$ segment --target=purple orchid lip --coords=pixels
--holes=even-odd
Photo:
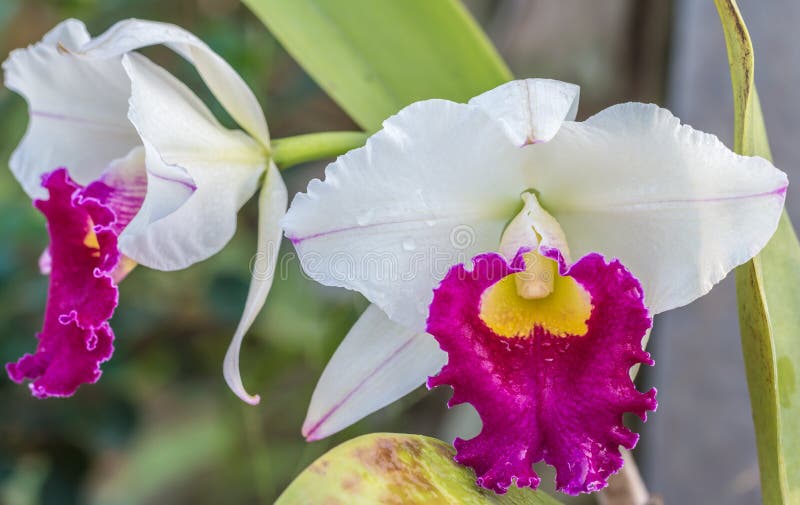
[[[122,258],[117,247],[118,235],[141,204],[143,192],[136,188],[113,188],[100,179],[83,188],[71,179],[66,169],[60,168],[42,177],[42,186],[49,191],[49,200],[34,200],[34,206],[46,217],[50,240],[45,261],[50,280],[43,326],[37,337],[39,342],[35,353],[23,356],[16,362],[5,365],[9,378],[19,383],[27,379],[32,380],[30,387],[34,396],[41,398],[71,396],[81,384],[97,382],[101,374],[100,364],[108,360],[113,352],[114,333],[108,322],[118,303],[118,289],[113,275]],[[115,204],[126,206],[117,209]]]
[[[533,326],[528,336],[510,338],[498,335],[481,317],[482,295],[505,277],[524,271],[523,249],[510,263],[499,254],[489,253],[474,257],[472,271],[459,264],[453,267],[435,292],[427,328],[450,358],[439,374],[429,379],[427,386],[452,385],[454,392],[449,404],[472,403],[484,421],[481,433],[471,440],[455,439],[456,461],[475,469],[479,485],[503,494],[513,482],[520,487],[538,487],[540,479],[531,466],[542,459],[557,469],[556,488],[571,495],[605,488],[608,476],[620,469],[623,463],[618,446],[633,448],[639,437],[622,424],[623,413],[631,412],[646,420],[646,412],[656,410],[655,388],[643,394],[636,390],[628,372],[635,363],[654,364],[642,347],[642,339],[651,325],[639,281],[618,261],[606,262],[602,256],[592,252],[568,267],[557,251],[543,251],[545,256],[558,261],[560,275],[572,278],[591,296],[591,307],[584,334],[555,334],[542,325]]]

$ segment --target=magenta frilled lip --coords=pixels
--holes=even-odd
[[[505,277],[524,270],[523,249],[510,263],[500,254],[488,253],[474,257],[472,271],[460,264],[452,267],[433,296],[427,328],[450,359],[439,374],[429,379],[428,386],[451,385],[454,391],[449,406],[470,402],[484,421],[481,433],[471,440],[455,439],[456,461],[475,469],[479,485],[503,494],[513,482],[520,487],[538,487],[540,479],[531,466],[541,460],[555,467],[557,489],[569,494],[594,491],[607,486],[607,477],[620,469],[623,463],[618,446],[633,448],[639,437],[622,424],[623,413],[631,412],[646,420],[646,412],[657,408],[655,388],[643,394],[637,391],[629,375],[630,368],[639,363],[653,365],[651,358],[642,348],[642,340],[651,324],[640,283],[618,260],[608,262],[600,255],[592,252],[568,267],[556,250],[543,252],[548,257],[559,262],[559,274],[573,278],[591,298],[590,316],[585,322],[586,332],[580,335],[555,335],[542,326],[534,326],[530,335],[512,338],[497,335],[480,316],[482,296],[486,290]]]
[[[34,205],[46,217],[50,240],[46,256],[50,282],[42,330],[37,336],[39,342],[35,354],[27,354],[14,363],[6,364],[9,377],[18,383],[29,378],[32,393],[39,398],[71,396],[81,384],[96,382],[101,374],[100,365],[112,356],[114,334],[108,322],[118,304],[118,289],[112,275],[121,261],[117,245],[118,234],[131,218],[122,214],[115,203],[120,201],[120,193],[103,181],[96,181],[84,188],[74,182],[63,167],[43,176],[42,186],[49,191],[49,200],[35,200]],[[127,206],[138,208],[143,198],[138,194],[124,198]]]

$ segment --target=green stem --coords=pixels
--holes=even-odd
[[[369,134],[362,132],[342,131],[340,132],[327,132],[307,134],[273,140],[271,146],[273,159],[277,166],[282,170],[301,163],[334,157],[347,152],[352,149],[363,146]]]

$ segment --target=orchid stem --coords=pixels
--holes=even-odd
[[[650,495],[645,485],[631,452],[625,449],[619,448],[625,462],[622,469],[608,479],[608,487],[601,491],[598,496],[598,504],[603,505],[663,505],[663,502],[659,496]]]
[[[363,132],[349,131],[339,131],[337,132],[326,132],[307,134],[272,140],[272,154],[273,160],[279,168],[283,170],[298,164],[318,160],[332,158],[345,153],[352,149],[363,146],[369,134]]]

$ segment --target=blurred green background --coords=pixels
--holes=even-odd
[[[464,422],[458,413],[446,412],[447,391],[418,391],[328,440],[307,445],[299,432],[313,388],[327,360],[366,304],[359,294],[321,287],[302,277],[296,261],[288,261],[288,274],[277,280],[265,308],[245,342],[241,365],[247,389],[263,397],[260,407],[246,406],[229,392],[220,374],[222,359],[244,303],[249,280],[249,264],[255,249],[256,208],[253,200],[241,211],[237,235],[220,255],[181,272],[165,273],[138,268],[121,284],[121,301],[112,322],[117,337],[116,351],[97,385],[83,386],[72,399],[37,401],[26,388],[0,377],[0,505],[143,504],[268,504],[310,462],[330,447],[357,434],[375,431],[415,432],[450,439]],[[670,20],[667,2],[622,0],[607,1],[601,9],[580,1],[540,3],[533,11],[525,2],[477,0],[467,3],[518,76],[551,76],[582,84],[581,118],[622,99],[663,102]],[[236,0],[0,0],[0,57],[36,41],[57,22],[68,17],[81,18],[96,35],[118,20],[135,17],[178,23],[204,39],[241,73],[263,104],[274,137],[325,130],[354,129],[353,124],[290,59],[256,18]],[[48,241],[43,221],[7,169],[0,176],[0,360],[5,363],[34,350],[45,301],[47,278],[39,275],[36,260]],[[24,132],[27,119],[25,100],[0,88],[0,162],[3,166]],[[167,50],[153,48],[145,52],[194,88],[218,114],[222,114],[190,66]],[[302,190],[309,179],[320,175],[323,163],[294,168],[285,175],[291,192]]]

